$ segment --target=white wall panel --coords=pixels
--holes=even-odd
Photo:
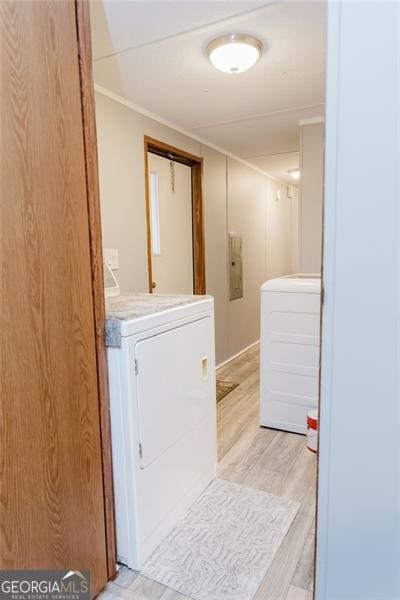
[[[260,338],[260,288],[266,277],[266,205],[267,177],[232,159],[228,158],[227,165],[228,209],[228,231],[239,234],[242,238],[243,272],[243,297],[229,302],[229,354],[233,355]]]
[[[400,596],[400,395],[399,391],[400,259],[399,113],[400,99],[399,59],[400,21],[398,3],[343,3],[329,3],[326,155],[324,272],[325,301],[323,314],[318,533],[316,598],[320,600],[358,600],[375,599],[398,600]]]
[[[226,178],[226,156],[206,146],[202,146],[201,151],[203,159],[203,192],[206,262],[206,290],[214,296],[215,306],[216,350],[217,364],[221,363],[229,356],[228,339],[228,257],[227,234],[227,201]]]
[[[304,273],[320,273],[322,262],[322,237],[324,168],[323,170],[324,152],[324,122],[300,126],[300,161],[301,175],[299,199],[299,249],[300,271]]]

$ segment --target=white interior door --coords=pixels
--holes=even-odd
[[[150,220],[152,244],[152,259],[153,289],[154,293],[193,293],[193,253],[191,167],[167,159],[148,152],[150,203]]]

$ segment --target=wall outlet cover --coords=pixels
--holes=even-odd
[[[118,270],[119,268],[119,260],[118,249],[104,249],[104,261],[111,270]]]

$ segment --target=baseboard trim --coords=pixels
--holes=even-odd
[[[259,344],[260,340],[258,338],[258,340],[254,342],[237,353],[231,356],[227,359],[216,366],[217,370],[221,368],[240,356],[241,355],[252,348],[258,344]]]

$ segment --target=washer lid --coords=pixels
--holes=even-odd
[[[294,274],[266,281],[261,287],[261,292],[284,292],[307,293],[315,293],[319,294],[321,291],[321,276],[317,274],[301,274]]]
[[[107,347],[121,347],[122,337],[129,336],[189,317],[194,319],[197,314],[213,311],[214,301],[212,297],[207,295],[201,296],[197,295],[167,295],[138,293],[140,294],[124,294],[114,298],[106,298],[106,322],[105,326],[106,342]]]

